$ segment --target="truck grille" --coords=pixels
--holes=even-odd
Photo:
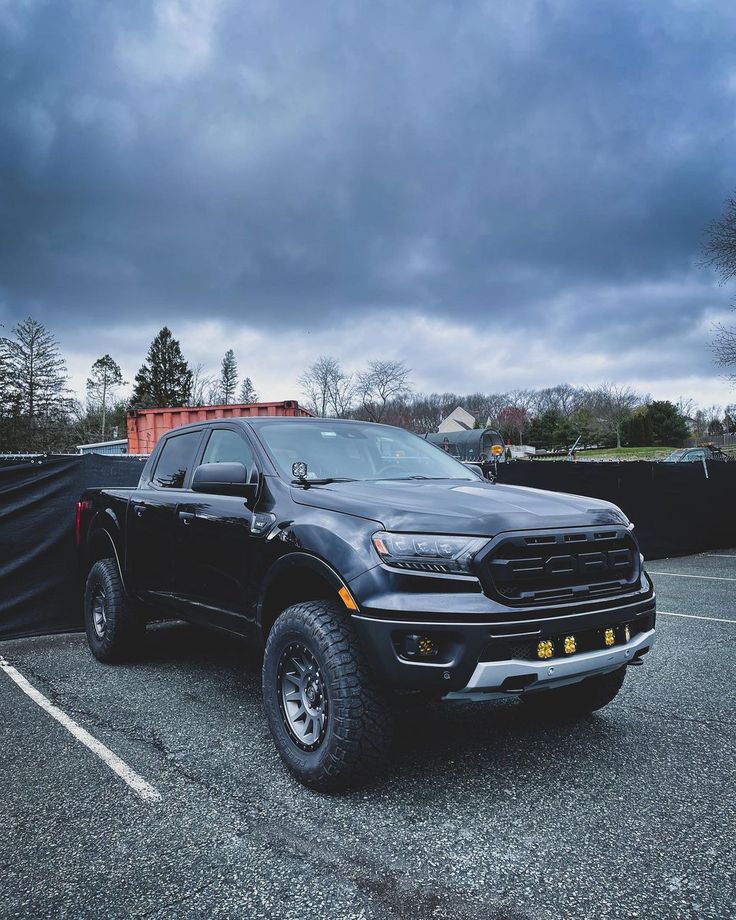
[[[502,536],[475,558],[476,568],[485,593],[506,603],[526,605],[589,599],[624,593],[638,589],[640,574],[640,558],[636,542],[628,529],[619,527],[596,529],[570,530],[529,534],[510,534]]]

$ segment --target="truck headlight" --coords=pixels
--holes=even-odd
[[[391,567],[423,572],[432,572],[444,574],[470,574],[470,564],[474,555],[486,544],[487,539],[456,536],[378,532],[372,536],[373,544],[381,560]]]

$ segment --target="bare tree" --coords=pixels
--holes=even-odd
[[[736,197],[732,196],[727,201],[720,217],[708,226],[704,249],[705,257],[705,264],[714,268],[722,284],[736,277]],[[712,345],[717,364],[729,371],[728,378],[736,384],[736,326],[730,326],[720,323],[715,325],[715,333]]]
[[[212,404],[208,402],[208,396],[211,395],[213,388],[217,389],[217,383],[216,378],[212,375],[206,374],[203,366],[200,362],[192,370],[192,381],[191,396],[189,405],[194,407]]]
[[[627,386],[619,386],[608,382],[589,392],[589,398],[595,416],[601,427],[603,433],[615,435],[617,448],[621,447],[621,437],[623,426],[630,418],[634,409],[645,401],[643,397]]]
[[[379,422],[383,420],[389,403],[394,400],[401,399],[409,395],[411,391],[410,380],[411,371],[403,361],[387,360],[374,360],[369,363],[367,370],[358,375],[357,389],[361,400],[361,410],[370,421]]]
[[[350,413],[355,396],[355,384],[353,375],[344,372],[338,360],[329,356],[322,356],[299,377],[299,383],[306,398],[308,408],[316,415],[322,417],[345,417]]]
[[[716,331],[713,343],[713,349],[716,361],[719,366],[728,370],[728,378],[732,383],[736,384],[736,327],[729,327],[720,323],[716,325]]]
[[[100,440],[104,441],[105,437],[108,406],[115,398],[115,390],[128,382],[124,380],[120,367],[108,353],[93,362],[90,375],[87,379],[86,384],[87,397],[89,408],[100,413],[101,418],[100,427]]]
[[[522,406],[510,404],[500,411],[498,418],[499,428],[505,436],[510,437],[515,434],[518,435],[519,445],[523,445],[523,438],[524,432],[529,425],[529,414],[526,408]]]

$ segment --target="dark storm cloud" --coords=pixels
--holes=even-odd
[[[298,322],[308,310],[312,325],[381,308],[460,318],[487,330],[524,324],[558,348],[576,336],[612,351],[632,346],[632,332],[668,343],[673,373],[683,357],[677,353],[706,309],[724,303],[703,275],[693,282],[702,230],[733,183],[735,72],[732,53],[736,13],[732,4],[543,2],[227,3],[11,2],[0,7],[0,320],[30,313],[70,327],[114,315],[116,320],[216,318],[275,327]]]

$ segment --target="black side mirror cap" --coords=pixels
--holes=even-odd
[[[202,464],[195,469],[192,479],[191,486],[192,491],[207,494],[214,494],[238,496],[246,498],[254,498],[258,488],[257,482],[248,482],[248,473],[244,464],[237,462],[223,462]]]

